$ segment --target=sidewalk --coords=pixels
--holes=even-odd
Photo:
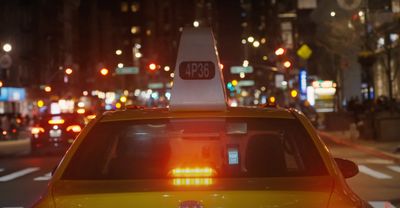
[[[400,137],[398,141],[385,141],[367,140],[359,138],[360,139],[354,139],[349,136],[348,132],[338,131],[319,131],[319,134],[326,137],[336,143],[344,145],[349,146],[358,150],[381,158],[386,159],[392,160],[400,163]]]

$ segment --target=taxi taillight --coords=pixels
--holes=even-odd
[[[65,121],[62,119],[52,119],[48,121],[48,123],[53,125],[64,124]]]
[[[213,183],[213,179],[211,178],[176,178],[174,179],[173,180],[173,185],[178,186],[203,186],[212,185]]]
[[[73,133],[78,133],[82,130],[80,126],[78,125],[71,125],[66,128],[67,132],[70,131],[75,132]]]
[[[36,134],[43,133],[45,130],[41,127],[32,127],[31,132],[32,134]]]
[[[212,185],[213,181],[212,177],[216,175],[216,171],[212,168],[208,167],[197,167],[193,168],[189,167],[187,168],[175,168],[170,172],[172,177],[173,177],[172,184],[176,186],[199,186]]]

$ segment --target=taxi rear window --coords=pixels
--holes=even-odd
[[[298,121],[294,119],[262,118],[193,118],[191,119],[163,119],[153,120],[98,122],[84,139],[78,148],[63,174],[62,179],[75,180],[109,180],[164,179],[173,177],[173,173],[185,173],[192,169],[198,173],[205,169],[216,178],[283,177],[321,176],[329,174],[312,140]]]

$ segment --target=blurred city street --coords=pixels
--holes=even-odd
[[[74,142],[77,137],[85,141],[92,135],[104,135],[103,129],[119,130],[102,146],[94,141],[89,145],[92,156],[102,153],[101,148],[108,148],[101,179],[114,177],[108,163],[115,162],[116,171],[141,157],[155,160],[145,164],[141,169],[149,169],[149,174],[131,180],[155,177],[149,167],[157,167],[169,157],[170,151],[165,151],[162,159],[156,160],[158,141],[151,143],[166,124],[163,120],[211,118],[225,123],[194,122],[197,138],[188,141],[201,140],[206,147],[198,152],[208,165],[229,176],[265,178],[279,167],[267,172],[248,171],[247,165],[269,159],[264,153],[276,153],[282,145],[285,169],[279,176],[311,177],[316,183],[319,176],[335,177],[338,182],[344,176],[352,190],[374,208],[400,208],[400,0],[112,0],[61,0],[1,0],[0,6],[0,134],[0,207],[28,207],[37,202],[50,185],[51,174],[65,155],[70,147],[77,148],[86,143]],[[327,171],[321,166],[334,167],[326,161],[319,167],[311,151],[315,148],[322,158],[330,158],[324,146],[315,142],[289,141],[297,136],[307,141],[317,131],[334,157],[348,159],[341,164],[335,159],[339,171]],[[147,141],[126,147],[138,149],[137,158],[118,163],[116,145],[127,135]],[[259,127],[276,128],[263,135],[275,133],[281,140],[268,149],[265,141],[251,138],[260,131]],[[182,200],[175,207],[203,207],[200,195],[197,202]],[[135,135],[127,126],[124,133],[119,122],[131,122],[135,126],[138,121],[147,123],[135,128]],[[258,154],[256,146],[247,151],[248,143],[264,141],[266,150]],[[332,190],[329,200],[321,201],[305,200],[305,204],[324,203],[331,207],[335,197]],[[218,141],[221,153],[212,158],[211,143]],[[170,129],[163,129],[163,136],[174,139],[168,131],[182,126],[172,123]],[[79,180],[77,170],[89,171],[89,167],[73,169],[72,179]],[[293,130],[296,124],[309,133],[304,136]],[[258,117],[258,122],[252,130],[250,118]],[[357,206],[364,203],[360,198],[348,203]],[[187,169],[196,169],[200,160],[195,160]],[[161,179],[172,177],[169,171],[183,167],[172,167]],[[176,151],[196,153],[185,146]],[[167,162],[179,166],[181,158]],[[217,163],[227,159],[229,168]],[[265,120],[281,119],[264,126]],[[306,167],[309,153],[313,165]],[[249,201],[262,204],[263,200],[257,201],[247,197]],[[218,136],[210,136],[213,132],[218,127]],[[242,134],[240,143],[235,134]],[[347,184],[340,191],[348,192]],[[163,124],[153,124],[153,118]],[[297,150],[292,145],[299,143]]]

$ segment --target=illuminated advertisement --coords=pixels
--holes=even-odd
[[[0,93],[0,101],[12,102],[23,101],[25,100],[26,96],[26,92],[24,88],[3,87],[2,87]]]
[[[336,85],[337,84],[332,81],[328,80],[318,80],[320,81],[316,81],[312,82],[312,86],[314,89],[314,96],[313,94],[315,101],[314,107],[315,107],[317,112],[333,112],[334,110],[334,100],[336,92]]]

